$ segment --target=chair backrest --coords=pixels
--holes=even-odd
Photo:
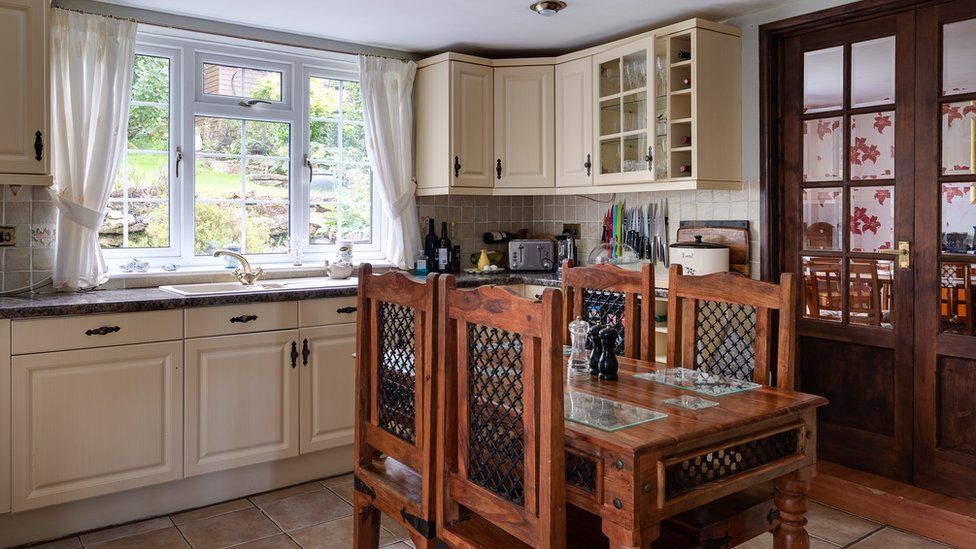
[[[881,288],[878,275],[878,262],[874,260],[865,260],[851,260],[849,267],[850,290],[849,299],[849,314],[851,323],[867,324],[876,326],[881,324],[882,319]]]
[[[834,240],[834,226],[826,222],[817,222],[808,226],[805,231],[806,243],[804,247],[807,249],[818,250],[827,250],[834,249],[835,245]]]
[[[792,273],[783,273],[778,284],[753,280],[740,274],[724,272],[701,276],[683,276],[681,266],[675,264],[670,267],[668,313],[669,323],[668,362],[670,366],[701,370],[771,386],[770,360],[773,334],[772,313],[778,311],[778,340],[775,386],[792,390],[794,384],[795,324],[795,301]]]
[[[814,318],[841,321],[842,313],[842,274],[840,259],[822,258],[804,260],[804,301],[808,316]]]
[[[439,422],[437,520],[439,538],[461,521],[462,507],[525,543],[539,547],[560,548],[565,545],[565,474],[563,400],[565,370],[562,354],[562,299],[558,289],[545,289],[539,301],[527,299],[502,286],[484,286],[470,290],[457,290],[454,276],[442,276],[440,284]]]
[[[357,400],[355,422],[355,457],[357,466],[367,465],[381,454],[389,456],[417,472],[421,478],[421,507],[433,517],[433,494],[436,483],[434,446],[436,438],[434,403],[436,398],[435,371],[435,339],[437,315],[437,275],[433,274],[421,283],[404,273],[395,271],[373,276],[370,264],[363,264],[359,271],[357,338]]]
[[[568,323],[578,316],[589,322],[597,322],[615,327],[619,333],[616,350],[618,355],[652,362],[655,356],[654,307],[654,279],[653,264],[649,263],[643,265],[640,271],[630,270],[607,264],[574,268],[572,260],[564,260],[562,273],[563,305],[565,316],[562,328],[565,338],[568,333]]]

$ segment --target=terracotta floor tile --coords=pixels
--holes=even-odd
[[[201,508],[170,515],[173,523],[178,526],[194,521],[213,517],[254,507],[247,499],[239,499]]]
[[[262,505],[261,509],[286,532],[347,516],[353,513],[353,507],[331,492],[326,490],[303,494]]]
[[[248,498],[254,505],[260,506],[271,502],[306,493],[323,490],[323,486],[317,482],[311,482],[293,486],[270,492],[263,493],[258,495],[252,496]]]
[[[325,487],[330,487],[341,484],[352,483],[353,481],[353,476],[352,472],[347,474],[341,475],[324,479],[320,481]]]
[[[294,541],[285,534],[280,534],[271,537],[252,541],[241,545],[234,546],[233,549],[294,549],[300,547]]]
[[[100,549],[169,549],[188,548],[190,547],[186,542],[180,532],[175,526],[163,529],[146,532],[101,543],[94,544],[85,546]]]
[[[79,536],[72,536],[32,546],[30,549],[74,549],[82,546]]]
[[[352,482],[341,484],[337,484],[329,487],[329,489],[349,504],[353,504],[354,486]]]
[[[305,549],[347,549],[353,545],[353,517],[349,516],[328,522],[290,532],[289,535]],[[397,542],[396,538],[381,528],[379,546],[386,546]]]
[[[81,543],[86,546],[97,543],[104,542],[171,527],[174,525],[169,517],[161,517],[101,530],[81,535]]]
[[[395,520],[385,514],[381,514],[381,526],[391,534],[396,540],[409,540],[410,538],[407,529]]]
[[[741,545],[737,546],[737,549],[769,549],[773,547],[773,538],[772,534],[767,532]],[[841,546],[810,536],[810,549],[835,549]]]
[[[251,508],[231,513],[224,514],[184,524],[179,527],[185,537],[195,549],[217,549],[269,537],[281,533],[280,529],[257,508]]]
[[[847,545],[883,526],[875,522],[831,508],[811,501],[806,516],[808,523],[806,528],[809,534],[832,543],[842,545]]]
[[[850,547],[854,549],[942,549],[948,546],[936,542],[923,537],[908,533],[889,527],[885,528],[871,535]]]
[[[382,546],[386,549],[411,549],[414,547],[403,542],[399,542],[392,545],[384,546]]]

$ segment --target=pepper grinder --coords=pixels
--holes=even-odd
[[[599,333],[602,351],[599,361],[599,379],[609,381],[617,380],[618,363],[615,351],[618,332],[613,327],[607,326],[602,329]]]
[[[599,323],[595,323],[588,332],[588,340],[590,343],[592,350],[589,359],[589,368],[591,376],[595,376],[599,374],[599,363],[602,353],[602,343],[599,336],[600,331],[605,327]]]

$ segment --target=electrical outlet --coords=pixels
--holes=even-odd
[[[0,226],[0,247],[11,247],[15,245],[16,239],[16,230],[14,226]]]

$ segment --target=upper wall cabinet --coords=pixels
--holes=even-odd
[[[47,23],[49,0],[0,0],[0,97],[0,160],[0,184],[13,185],[50,185],[52,181],[50,173],[49,123],[48,52],[48,30]]]
[[[554,68],[550,65],[537,66],[498,67],[494,69],[494,110],[495,188],[551,188],[555,185],[554,105]]]
[[[565,187],[579,187],[593,185],[593,169],[592,60],[589,56],[555,65],[555,124],[557,129],[555,138],[556,186]]]

